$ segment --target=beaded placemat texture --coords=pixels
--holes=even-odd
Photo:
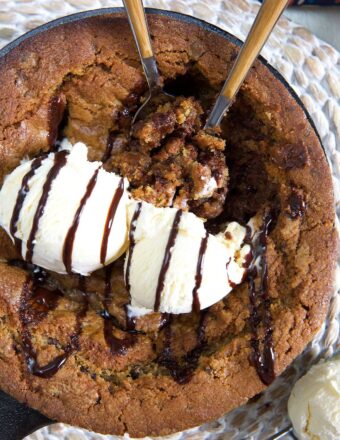
[[[286,79],[300,97],[314,121],[324,145],[332,170],[338,221],[340,214],[340,55],[334,48],[320,40],[306,29],[282,17],[261,53]],[[329,357],[339,348],[340,276],[340,266],[338,261],[336,284],[328,318],[314,340],[286,371],[267,390],[254,400],[212,423],[167,437],[168,440],[242,440],[264,440],[289,425],[286,406],[288,397],[293,383],[314,363],[321,357]],[[122,1],[94,0],[0,0],[0,47],[27,31],[53,19],[84,10],[106,7],[122,6]],[[244,40],[249,30],[260,5],[256,0],[146,0],[144,5],[153,7],[177,11],[197,17],[214,24]],[[40,430],[26,438],[26,440],[118,440],[116,436],[104,436],[61,424],[56,424]],[[288,434],[283,439],[291,439]]]

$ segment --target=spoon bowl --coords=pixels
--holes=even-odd
[[[133,131],[133,127],[138,121],[146,118],[158,105],[163,104],[167,102],[171,102],[176,98],[170,94],[165,92],[161,87],[154,87],[156,88],[150,89],[142,104],[138,109],[133,118],[131,126],[131,132]]]
[[[132,121],[130,134],[131,132],[132,134],[134,125],[139,120],[144,119],[153,110],[159,105],[173,100],[175,97],[163,91],[162,83],[153,52],[150,35],[142,0],[123,0],[124,5],[139,54],[149,88],[149,92],[144,101],[134,116]]]

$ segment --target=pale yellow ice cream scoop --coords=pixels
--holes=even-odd
[[[334,358],[328,361],[319,363],[311,368],[308,373],[297,381],[293,389],[288,402],[288,410],[295,432],[299,439],[304,440],[340,440],[340,354]]]

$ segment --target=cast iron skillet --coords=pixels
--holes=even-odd
[[[18,402],[13,398],[7,395],[0,390],[0,439],[13,440],[21,440],[26,436],[38,429],[54,422],[26,405]],[[0,58],[7,54],[22,42],[49,29],[68,23],[73,22],[92,17],[108,14],[124,12],[124,8],[104,8],[100,9],[78,13],[57,19],[41,26],[23,35],[0,50]],[[241,47],[242,42],[234,36],[227,32],[217,27],[202,20],[180,13],[158,9],[146,8],[148,14],[157,14],[199,26],[209,31],[220,35],[227,40]],[[259,57],[260,61],[267,67],[276,78],[282,82],[285,87],[303,110],[308,120],[322,144],[313,121],[298,96],[285,80],[281,74],[270,65],[263,57]]]

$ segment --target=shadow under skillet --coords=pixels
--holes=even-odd
[[[0,439],[5,440],[21,440],[28,435],[40,428],[53,423],[52,421],[38,412],[19,402],[13,398],[1,391],[0,392]]]

